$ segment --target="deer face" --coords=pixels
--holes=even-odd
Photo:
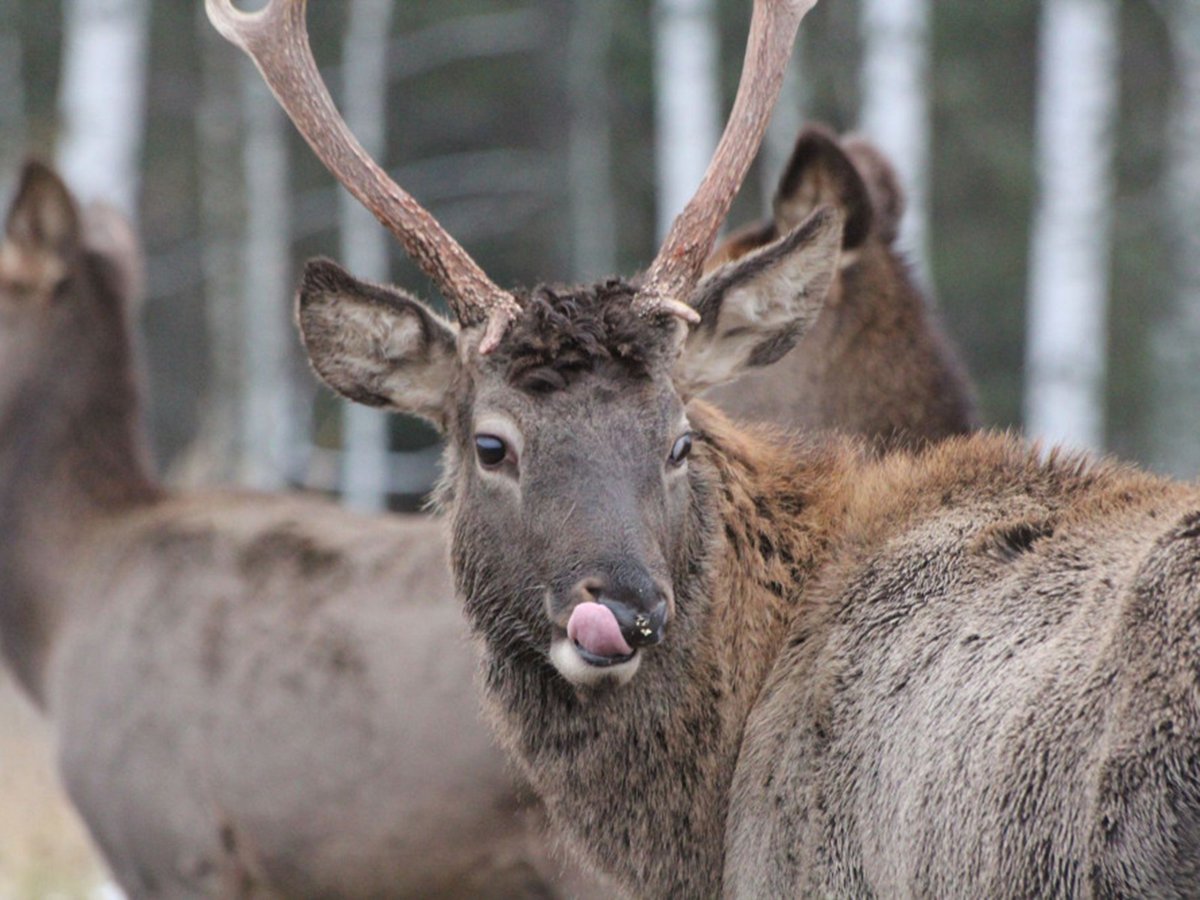
[[[299,294],[299,323],[316,372],[334,389],[355,400],[420,414],[445,431],[449,442],[444,499],[451,512],[460,589],[476,628],[514,652],[540,654],[574,685],[629,681],[653,646],[669,639],[696,485],[686,401],[698,391],[779,359],[816,318],[836,268],[842,220],[823,209],[785,238],[718,270],[698,286],[690,301],[701,322],[685,335],[681,323],[665,315],[643,316],[634,309],[638,289],[620,280],[574,291],[542,287],[518,299],[522,309],[493,353],[480,354],[481,325],[458,330],[406,294],[357,281],[328,261],[310,262]]]
[[[686,398],[693,392],[779,358],[811,323],[829,286],[841,233],[840,220],[827,211],[697,288],[703,261],[762,140],[800,20],[817,0],[754,0],[742,77],[726,129],[695,195],[678,217],[648,271],[636,286],[613,280],[591,289],[515,294],[498,288],[435,219],[376,165],[348,131],[322,82],[308,44],[303,0],[271,0],[256,13],[240,12],[230,0],[206,0],[207,14],[221,33],[251,56],[282,106],[330,171],[396,235],[414,261],[438,286],[463,329],[459,332],[411,298],[385,288],[361,284],[326,261],[310,266],[300,293],[300,323],[314,367],[335,389],[358,401],[417,412],[441,427],[449,437],[446,496],[452,513],[456,575],[471,617],[493,646],[546,655],[566,678],[577,683],[633,676],[641,648],[663,640],[672,617],[672,563],[688,499]],[[672,317],[698,325],[688,335]]]

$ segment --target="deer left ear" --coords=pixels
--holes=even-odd
[[[719,384],[733,380],[749,369],[766,366],[782,358],[808,330],[819,315],[836,272],[842,239],[843,217],[831,207],[821,207],[785,237],[713,271],[697,288],[691,303],[702,319],[691,331],[672,372],[676,388],[687,397]]]
[[[422,416],[444,431],[446,402],[458,363],[456,331],[413,298],[395,289],[360,281],[329,260],[317,258],[306,265],[298,296],[297,316],[301,334],[313,368],[324,382],[348,399],[370,406],[385,407]]]
[[[76,261],[80,242],[80,217],[75,201],[66,186],[52,169],[32,160],[24,168],[16,196],[9,210],[0,247],[0,280],[40,291],[51,289],[65,276]]]

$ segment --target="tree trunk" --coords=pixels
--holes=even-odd
[[[1153,459],[1158,469],[1193,480],[1200,474],[1200,5],[1193,0],[1171,0],[1165,7],[1172,39],[1177,79],[1171,101],[1164,198],[1169,221],[1172,310],[1155,333],[1156,386]]]
[[[608,97],[609,80],[607,66],[615,10],[613,0],[590,0],[572,5],[567,66],[570,125],[568,156],[573,275],[578,282],[586,282],[609,276],[617,270],[617,216],[611,166],[611,124]]]
[[[675,217],[680,213],[699,185],[717,143],[721,102],[719,75],[719,34],[712,0],[654,0],[656,98],[657,102],[657,229],[660,237],[665,235]]]
[[[931,286],[928,250],[930,127],[930,69],[929,0],[863,0],[861,15],[863,54],[861,81],[861,116],[859,128],[892,160],[908,200],[900,235],[900,245],[910,255],[925,286]]]
[[[202,87],[196,115],[200,226],[202,237],[202,278],[208,352],[208,377],[196,439],[171,469],[171,481],[182,486],[193,487],[235,480],[243,469],[239,405],[243,375],[241,305],[243,300],[241,243],[244,239],[245,213],[242,171],[229,163],[241,153],[239,107],[240,69],[233,51],[210,24],[202,6],[196,9],[202,71]]]
[[[243,243],[242,359],[244,364],[241,432],[244,451],[241,481],[255,488],[269,490],[284,488],[294,471],[293,456],[299,436],[295,427],[291,351],[293,343],[290,309],[292,295],[288,195],[289,188],[286,119],[257,71],[247,60],[239,60],[241,79],[243,153],[246,205],[246,237]]]
[[[382,164],[386,156],[388,57],[393,5],[392,0],[352,0],[342,54],[342,105],[345,119],[370,156]],[[363,512],[386,509],[388,476],[389,420],[386,413],[344,401],[342,405],[342,429],[341,486],[344,503]],[[341,236],[341,258],[349,270],[368,280],[386,282],[389,278],[389,238],[373,216],[344,189],[338,193]]]
[[[1037,122],[1038,203],[1032,237],[1027,337],[1025,427],[1032,436],[1096,451],[1104,447],[1104,391],[1110,258],[1110,228],[1118,73],[1117,7],[1114,0],[1046,0],[1042,17]]]
[[[59,102],[62,133],[57,156],[58,169],[82,200],[102,199],[131,216],[136,214],[140,176],[146,87],[147,43],[150,7],[148,0],[68,0],[64,12],[64,45]]]

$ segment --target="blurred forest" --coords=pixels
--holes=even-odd
[[[1190,476],[1200,464],[1196,447],[1181,452],[1179,422],[1200,407],[1200,294],[1180,261],[1196,257],[1197,210],[1177,201],[1199,190],[1172,177],[1171,135],[1200,51],[1195,0],[1014,0],[1008,3],[823,0],[802,26],[794,75],[761,173],[751,175],[730,219],[734,225],[762,215],[791,133],[806,118],[847,130],[879,123],[898,104],[879,91],[900,86],[916,97],[926,163],[914,192],[914,255],[979,387],[984,419],[996,427],[1022,427],[1031,249],[1037,217],[1039,71],[1040,36],[1050,6],[1105,9],[1111,18],[1115,107],[1098,127],[1116,139],[1094,203],[1100,277],[1091,292],[1102,325],[1059,336],[1086,346],[1100,368],[1099,438],[1078,442]],[[135,185],[131,193],[148,253],[148,298],[141,313],[149,356],[156,448],[165,470],[178,481],[241,480],[267,487],[289,483],[336,491],[347,468],[338,451],[352,419],[306,372],[289,322],[291,290],[303,259],[320,253],[343,259],[383,233],[339,206],[339,190],[273,106],[248,63],[214,34],[192,0],[0,0],[0,170],[7,185],[23,154],[62,159],[70,128],[67,75],[76,7],[147,18]],[[624,0],[443,0],[388,4],[354,34],[353,3],[311,2],[308,16],[314,49],[335,97],[353,120],[381,126],[372,140],[386,166],[503,285],[594,277],[614,266],[628,275],[652,258],[657,231],[674,214],[664,180],[662,85],[671,60],[655,62],[655,39],[672,11],[708,29],[717,121],[723,121],[740,69],[750,3]],[[871,8],[897,9],[921,8],[916,83],[879,64],[868,65]],[[390,468],[392,505],[412,505],[432,470],[434,436],[416,423],[366,424],[390,429],[390,447],[409,461]],[[356,77],[347,64],[374,54],[380,118],[368,107],[352,112],[343,86]],[[432,289],[392,245],[377,274],[428,297]],[[708,125],[675,142],[706,161],[715,134]],[[114,60],[102,58],[88,80],[103,79]],[[138,118],[110,100],[111,116]],[[1095,142],[1082,129],[1079,154]]]

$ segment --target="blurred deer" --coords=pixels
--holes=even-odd
[[[914,283],[906,263],[894,247],[904,209],[904,197],[891,164],[878,149],[861,137],[840,140],[821,126],[809,126],[801,132],[776,190],[772,220],[740,229],[722,243],[705,264],[708,270],[769,244],[794,229],[820,205],[840,208],[845,219],[840,267],[823,311],[793,351],[771,368],[748,374],[734,386],[716,388],[708,398],[736,416],[803,429],[833,428],[866,438],[879,448],[916,447],[978,427],[972,389],[957,354],[942,333],[933,311]]]
[[[173,494],[159,485],[148,462],[140,396],[142,379],[128,319],[140,276],[136,242],[118,214],[94,208],[83,214],[53,172],[31,163],[10,211],[0,254],[0,640],[11,670],[54,725],[64,785],[121,885],[131,897],[609,896],[612,892],[551,856],[532,797],[514,783],[479,716],[471,684],[475,663],[452,593],[443,541],[431,541],[425,521],[354,516],[315,498],[242,492]]]
[[[543,800],[555,832],[626,891],[644,896],[1195,896],[1200,869],[1200,490],[1115,465],[1041,453],[1008,435],[974,435],[878,456],[839,436],[782,437],[775,429],[735,426],[697,394],[778,360],[821,316],[844,240],[840,215],[822,207],[785,236],[700,279],[704,259],[765,131],[799,22],[812,0],[755,0],[743,74],[725,132],[704,178],[643,275],[582,286],[506,291],[494,284],[424,209],[369,161],[338,119],[307,50],[303,3],[274,0],[254,15],[208,0],[217,27],[254,57],[270,86],[326,165],[388,224],[449,301],[453,324],[401,291],[361,282],[327,260],[310,262],[299,289],[299,323],[313,366],[330,385],[352,399],[424,415],[447,433],[441,501],[449,519],[454,584],[483,650],[482,694],[506,750]]]

